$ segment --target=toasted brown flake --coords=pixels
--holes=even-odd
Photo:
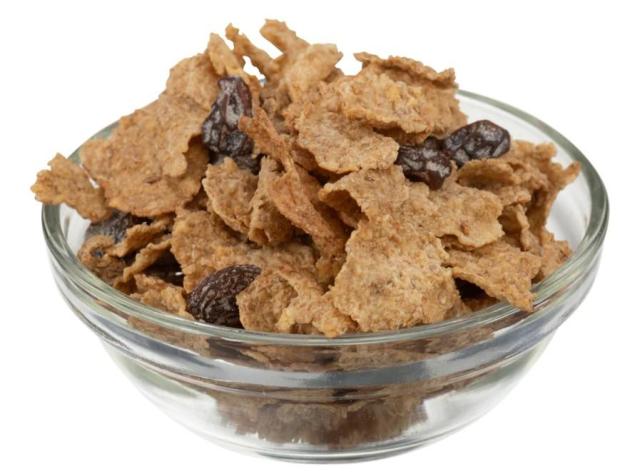
[[[211,260],[235,253],[240,253],[247,250],[241,243],[232,230],[228,228],[220,218],[205,211],[196,211],[194,212],[186,212],[178,216],[174,224],[171,240],[171,250],[180,265],[185,276],[184,281],[184,287],[187,292],[191,291],[199,281],[211,271],[216,271],[210,265]]]
[[[491,192],[497,195],[504,207],[511,205],[525,205],[531,201],[532,195],[528,189],[518,186],[501,186]]]
[[[365,68],[357,75],[341,81],[336,87],[340,99],[341,111],[348,118],[362,120],[377,128],[384,129],[399,129],[408,134],[423,133],[439,135],[445,134],[464,124],[466,119],[459,110],[458,103],[454,96],[455,88],[442,88],[431,83],[420,83],[406,82],[401,78],[395,78],[390,71],[370,66]]]
[[[296,143],[292,141],[291,146],[291,150],[293,161],[307,171],[327,175],[331,175],[333,174],[319,168],[317,163],[313,155],[307,150],[301,147]]]
[[[291,239],[293,232],[293,227],[290,222],[278,211],[275,205],[269,197],[268,190],[279,177],[278,169],[278,165],[276,161],[268,157],[261,160],[261,167],[258,178],[257,188],[250,202],[251,213],[250,215],[248,237],[253,241],[261,245],[278,245]]]
[[[504,208],[499,220],[506,235],[513,237],[522,250],[531,250],[534,245],[534,238],[530,231],[530,226],[526,214],[526,210],[522,204],[511,204],[504,207]]]
[[[541,248],[540,252],[541,260],[541,265],[540,270],[534,281],[541,281],[546,278],[558,269],[571,255],[571,249],[567,241],[556,240],[554,234],[546,230],[543,230],[541,238]]]
[[[137,290],[130,296],[144,304],[181,316],[187,319],[193,319],[186,310],[186,303],[184,291],[181,287],[171,284],[159,278],[142,274],[136,274],[134,278]]]
[[[458,102],[455,96],[457,85],[455,81],[455,73],[453,69],[449,69],[439,72],[415,60],[403,57],[395,56],[383,59],[369,53],[359,53],[354,56],[363,63],[363,69],[373,74],[384,74],[394,81],[398,81],[408,85],[418,87],[424,100],[428,103],[430,123],[425,132],[424,137],[420,142],[429,134],[444,136],[466,124],[466,116],[460,111]],[[421,134],[408,133],[400,127],[398,130],[393,128],[389,130],[399,138],[398,142],[404,142],[413,136],[416,140]]]
[[[266,270],[296,269],[298,271],[313,274],[314,270],[315,256],[312,248],[307,245],[294,242],[290,242],[277,247],[263,247],[252,250],[249,255],[250,260],[243,261],[238,263],[251,263]]]
[[[190,144],[191,138],[199,134],[202,121],[206,115],[201,107],[189,100],[163,95],[155,102],[121,119],[118,126],[109,138],[92,140],[83,146],[81,153],[83,164],[90,174],[104,188],[109,206],[138,216],[151,217],[172,212],[192,198],[198,191],[208,158],[207,151],[197,143]]]
[[[287,124],[283,116],[283,112],[290,104],[290,100],[287,92],[284,87],[280,87],[274,82],[268,82],[262,88],[260,92],[260,102],[262,107],[278,131],[283,132],[288,132],[292,130],[291,126]]]
[[[497,299],[490,296],[485,293],[480,295],[467,298],[463,298],[463,303],[469,310],[473,312],[482,310],[491,306],[499,302]]]
[[[445,319],[453,319],[470,314],[473,310],[469,306],[461,297],[459,294],[453,305],[448,311],[444,318]]]
[[[538,167],[545,173],[548,178],[550,183],[548,188],[539,190],[533,194],[532,202],[528,208],[527,214],[531,227],[533,233],[542,239],[545,229],[546,222],[559,192],[576,179],[580,171],[580,167],[579,163],[575,162],[565,168],[558,164],[551,161],[544,156],[537,159]]]
[[[540,167],[536,155],[545,157],[541,162],[543,163],[555,153],[553,148],[546,145],[536,145],[521,141],[514,141],[509,151],[499,159],[472,160],[458,171],[458,182],[463,185],[490,191],[499,197],[504,206],[515,204],[521,204],[527,206],[535,194],[546,195],[551,185],[549,178]]]
[[[124,269],[122,275],[122,282],[129,282],[134,276],[143,272],[152,265],[159,260],[162,256],[168,252],[171,246],[171,240],[169,236],[165,236],[156,242],[151,242],[137,253],[133,262]]]
[[[409,221],[388,216],[371,220],[362,220],[347,242],[347,259],[336,278],[334,287],[329,292],[337,309],[351,317],[359,326],[362,331],[392,330],[416,325],[441,321],[458,299],[456,287],[450,270],[441,266],[447,256],[438,239],[427,232],[421,231]]]
[[[356,228],[363,215],[362,211],[358,204],[346,190],[334,190],[322,189],[319,195],[324,202],[330,207],[335,210],[337,215],[343,223],[352,228]]]
[[[398,128],[391,128],[387,129],[376,129],[377,132],[387,137],[391,138],[395,141],[400,145],[413,146],[421,145],[428,138],[429,134],[425,132],[413,133],[405,133],[402,129]]]
[[[279,269],[264,272],[244,291],[237,298],[243,327],[250,330],[291,333],[319,333],[334,337],[355,328],[354,322],[335,308],[311,273],[281,266]]]
[[[505,207],[514,204],[526,204],[532,199],[531,191],[523,181],[522,177],[514,167],[509,162],[502,159],[483,159],[469,161],[459,170],[457,175],[458,183],[468,187],[472,187],[489,191],[497,195]]]
[[[399,146],[393,139],[380,135],[362,123],[356,121],[352,121],[337,113],[312,106],[298,118],[296,127],[299,132],[297,143],[312,153],[318,166],[326,170],[339,174],[366,169],[382,169],[390,167],[396,159]]]
[[[422,96],[420,88],[398,81],[394,80],[384,73],[375,73],[371,70],[365,69],[356,76],[341,82],[338,91],[341,102],[341,109],[348,119],[363,120],[372,126],[384,129],[398,127],[408,133],[424,132],[432,127],[429,115],[428,104]]]
[[[284,244],[278,247],[266,247],[256,248],[240,240],[217,216],[204,211],[182,213],[176,220],[173,229],[171,250],[180,264],[184,275],[184,288],[189,293],[199,281],[210,273],[232,265],[249,264],[256,265],[264,271],[285,266],[313,272],[315,260],[313,250],[308,246],[293,242]]]
[[[287,169],[291,169],[294,163],[291,151],[290,146],[282,136],[278,132],[268,115],[262,108],[255,107],[253,117],[241,117],[239,123],[240,130],[247,134],[254,142],[254,148],[278,161]]]
[[[225,158],[222,164],[214,165],[209,165],[203,183],[203,187],[209,197],[212,210],[231,228],[245,235],[249,233],[250,222],[252,209],[251,200],[256,191],[258,180],[249,170],[239,168],[231,158]]]
[[[330,92],[331,88],[325,82],[320,82],[317,86],[309,90],[302,100],[292,102],[289,98],[280,113],[282,123],[283,133],[291,134],[293,136],[297,135],[298,129],[297,123],[305,112],[307,115],[316,114],[322,114],[326,112],[338,112],[339,110],[335,95]]]
[[[293,55],[304,49],[310,44],[298,37],[296,33],[293,30],[289,29],[285,22],[274,20],[266,20],[260,31],[261,35],[275,46],[282,52],[291,55]]]
[[[112,248],[109,252],[115,256],[122,257],[131,253],[144,247],[156,238],[167,231],[171,226],[173,222],[173,218],[169,216],[161,216],[149,223],[145,222],[128,227],[125,232],[124,238]]]
[[[457,178],[459,183],[465,186],[475,187],[483,189],[492,189],[499,186],[519,185],[521,182],[513,168],[507,161],[500,159],[480,159],[478,160],[471,160],[458,170]]]
[[[524,141],[516,140],[512,142],[509,151],[498,160],[493,160],[503,162],[509,164],[513,170],[517,178],[517,184],[527,189],[532,193],[538,190],[548,188],[549,186],[549,179],[546,175],[539,167],[535,156],[539,150],[548,153],[555,149],[543,145],[537,145]]]
[[[78,258],[82,264],[102,280],[111,285],[114,285],[119,280],[126,265],[123,259],[114,256],[109,253],[114,244],[113,238],[109,236],[98,235],[87,238],[78,252]]]
[[[244,35],[240,33],[231,23],[225,28],[225,35],[234,45],[234,52],[236,55],[248,57],[253,65],[265,76],[269,77],[273,67],[273,60],[267,52],[256,46]]]
[[[294,163],[290,145],[277,131],[263,110],[257,109],[252,120],[244,116],[240,122],[240,128],[251,137],[258,148],[272,158],[278,160],[284,167],[285,173],[268,183],[267,194],[279,212],[293,224],[311,236],[323,255],[330,257],[339,257],[344,254],[344,244],[346,237],[344,228],[329,208],[320,203],[317,196],[320,186],[315,179],[303,169]]]
[[[176,214],[181,214],[185,212],[191,212],[201,210],[207,210],[209,203],[209,198],[202,186],[199,191],[191,200],[184,204],[180,206],[175,210]]]
[[[207,51],[209,59],[215,71],[218,76],[243,76],[246,74],[243,69],[243,64],[241,56],[235,54],[228,46],[222,37],[217,34],[213,33],[210,36]]]
[[[359,221],[363,212],[369,219],[382,215],[389,215],[395,212],[409,197],[409,188],[401,168],[396,165],[384,170],[365,170],[351,173],[335,182],[326,184],[318,195],[321,201],[338,211],[342,219],[347,219],[349,225],[355,226]]]
[[[296,295],[294,288],[275,271],[267,271],[261,273],[252,283],[249,287],[238,295],[237,302],[240,313],[240,320],[244,328],[252,331],[277,332],[277,325],[282,313]]]
[[[155,277],[142,274],[135,275],[136,292],[129,296],[145,304],[169,312],[178,317],[188,320],[194,319],[186,310],[186,304],[184,290],[180,287],[173,285]],[[128,324],[133,328],[153,338],[175,346],[191,350],[199,354],[210,355],[210,349],[207,337],[193,334],[164,326],[136,317],[129,317]]]
[[[284,75],[283,80],[286,85],[290,97],[292,101],[299,101],[303,99],[311,88],[332,74],[338,61],[342,58],[342,55],[337,49],[335,45],[329,44],[315,44],[309,46],[299,53]]]
[[[455,87],[455,71],[452,69],[447,69],[441,72],[438,72],[432,68],[416,60],[409,58],[397,56],[390,56],[387,60],[373,54],[362,52],[354,54],[354,57],[363,64],[363,68],[373,64],[383,69],[401,71],[412,77],[419,82],[433,83],[442,87]]]
[[[497,240],[504,234],[498,219],[502,212],[502,205],[497,197],[492,193],[472,188],[461,186],[455,183],[455,176],[447,179],[441,189],[434,191],[429,191],[427,186],[422,183],[411,183],[410,190],[411,194],[402,212],[420,216],[423,225],[438,237],[449,236],[454,236],[462,246],[475,248]]]
[[[199,54],[192,57],[182,60],[171,69],[169,77],[166,84],[166,93],[178,97],[185,97],[192,100],[207,111],[209,111],[218,93],[219,88],[217,82],[218,76],[206,54]]]
[[[94,222],[98,222],[108,218],[111,212],[106,203],[103,190],[93,186],[87,173],[79,166],[58,153],[49,163],[50,169],[38,172],[36,183],[30,188],[38,200],[46,204],[58,205],[64,203],[75,209],[81,216]]]
[[[541,262],[539,257],[531,253],[523,251],[503,241],[498,241],[470,251],[462,251],[454,249],[449,250],[449,261],[454,277],[474,284],[481,288],[490,296],[507,301],[513,305],[525,311],[533,311],[533,295],[530,290],[532,280],[539,271]]]
[[[204,257],[199,263],[201,275],[205,276],[210,273],[232,265],[252,264],[258,267],[263,271],[274,271],[286,268],[295,268],[305,272],[314,273],[315,256],[312,247],[294,242],[290,242],[277,247],[264,247],[256,248],[243,243],[233,247],[227,247],[219,246],[215,247],[215,253]]]
[[[315,195],[308,193],[308,185],[311,178],[304,170],[296,166],[289,170],[269,184],[267,191],[270,198],[280,213],[296,226],[311,236],[314,242],[325,256],[338,257],[344,253],[344,244],[346,240],[345,230],[339,221],[328,209],[314,204]]]
[[[525,141],[514,141],[509,151],[499,159],[475,160],[466,164],[458,173],[458,183],[490,191],[497,195],[505,207],[514,204],[521,204],[526,207],[532,233],[540,238],[553,203],[559,191],[575,179],[579,172],[579,164],[575,162],[566,168],[552,161],[556,148],[551,144],[536,145]]]
[[[317,332],[328,337],[335,337],[357,330],[357,324],[349,317],[341,312],[335,307],[329,294],[315,291],[299,291],[297,296],[283,312],[278,323],[278,329],[281,331],[299,333],[312,333]]]

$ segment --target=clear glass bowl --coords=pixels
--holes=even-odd
[[[508,105],[467,92],[459,92],[461,106],[471,120],[487,118],[508,129],[513,137],[538,142],[554,142],[558,150],[557,160],[565,165],[575,159],[582,164],[582,173],[574,184],[561,193],[552,211],[550,226],[558,237],[569,240],[575,253],[567,263],[536,287],[535,311],[528,315],[506,304],[498,304],[465,318],[393,332],[351,335],[334,339],[315,336],[258,333],[191,322],[141,304],[110,288],[81,265],[75,257],[88,223],[66,206],[43,206],[43,225],[56,283],[70,307],[101,339],[110,355],[136,386],[168,415],[205,438],[234,449],[288,460],[311,461],[359,460],[391,455],[434,441],[474,421],[500,401],[544,349],[557,328],[580,305],[595,277],[608,219],[607,195],[601,179],[587,159],[558,132],[531,116]],[[98,135],[109,135],[112,125]]]

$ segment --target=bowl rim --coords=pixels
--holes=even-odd
[[[117,314],[133,314],[152,323],[174,330],[232,341],[237,343],[297,346],[341,346],[397,342],[415,340],[478,327],[496,322],[523,312],[507,303],[501,302],[466,316],[441,322],[392,331],[347,334],[333,338],[317,335],[284,334],[260,332],[214,325],[185,319],[171,313],[144,304],[130,298],[101,280],[80,263],[73,251],[66,241],[59,216],[60,205],[42,205],[42,223],[44,236],[52,259],[73,283],[95,299],[107,304],[96,305],[100,311],[112,318]],[[592,205],[586,231],[570,258],[550,276],[533,287],[535,296],[533,312],[528,315],[530,317],[559,291],[586,269],[597,256],[605,236],[609,217],[609,205],[606,189],[598,173],[583,153],[565,137],[546,123],[527,113],[506,103],[464,90],[458,90],[459,96],[484,103],[513,115],[546,134],[567,152],[572,159],[581,164],[581,174],[586,180]],[[116,126],[117,122],[96,133],[92,138],[103,136]],[[79,160],[79,148],[69,158]]]

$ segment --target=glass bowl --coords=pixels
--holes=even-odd
[[[304,461],[338,461],[370,459],[398,453],[444,437],[480,417],[501,400],[539,356],[558,327],[580,305],[595,278],[608,218],[607,195],[601,179],[587,159],[563,136],[539,120],[508,105],[467,92],[459,92],[460,104],[470,120],[489,119],[508,129],[513,137],[538,142],[554,142],[558,151],[557,160],[565,165],[576,159],[583,167],[579,178],[558,196],[548,224],[558,237],[569,241],[575,253],[560,269],[536,286],[535,311],[528,315],[503,302],[463,318],[392,332],[349,335],[333,339],[315,336],[258,333],[188,321],[137,302],[112,289],[84,268],[75,257],[88,223],[67,206],[43,206],[43,225],[56,283],[73,312],[97,334],[116,363],[151,401],[176,421],[204,437],[230,448],[282,459]],[[114,124],[97,135],[107,136]]]

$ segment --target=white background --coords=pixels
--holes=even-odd
[[[258,471],[268,473],[330,472],[483,472],[639,472],[638,458],[640,393],[637,388],[640,336],[638,232],[640,158],[638,16],[629,3],[608,1],[596,6],[587,2],[417,2],[298,2],[127,2],[111,0],[107,2],[2,2],[0,9],[0,191],[2,211],[1,251],[0,392],[0,472],[181,472]],[[264,17],[284,19],[311,42],[336,42],[347,58],[345,69],[355,66],[349,54],[359,50],[416,57],[437,68],[456,66],[460,87],[508,102],[545,120],[568,137],[592,160],[608,187],[613,211],[599,277],[585,302],[559,332],[536,366],[499,407],[472,426],[434,445],[395,458],[358,465],[304,466],[280,463],[229,452],[204,441],[169,420],[139,394],[108,359],[97,339],[67,310],[51,279],[40,229],[39,208],[28,191],[36,173],[57,151],[67,154],[96,130],[154,98],[162,89],[169,67],[182,58],[204,49],[210,31],[222,32],[229,20],[254,38]]]

